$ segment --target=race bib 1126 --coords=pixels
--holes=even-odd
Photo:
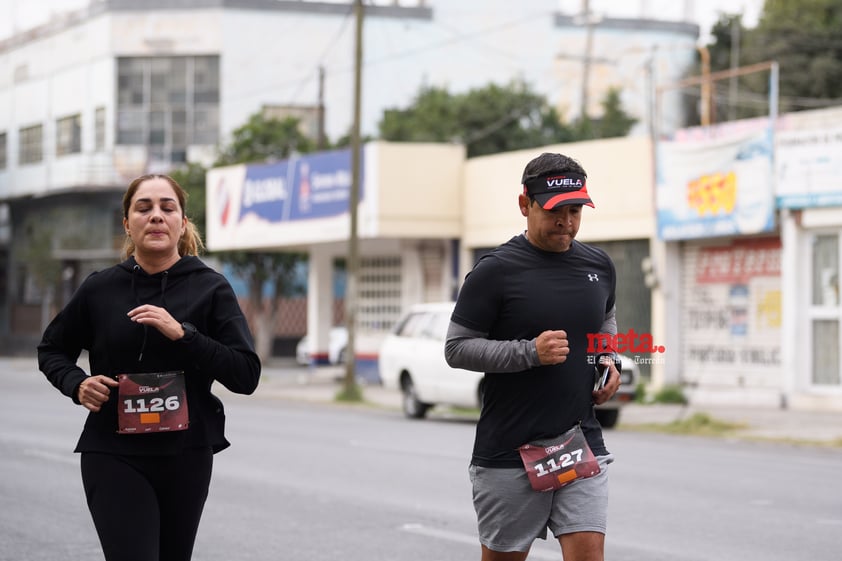
[[[186,397],[184,372],[174,372],[119,374],[118,379],[118,434],[139,434],[156,432],[179,431],[187,429],[189,424],[189,417]]]

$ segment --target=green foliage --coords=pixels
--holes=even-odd
[[[647,403],[647,384],[644,382],[640,382],[636,385],[635,392],[635,397],[634,402],[636,403],[643,404]]]
[[[637,120],[626,113],[622,107],[620,95],[620,90],[616,88],[610,88],[606,94],[601,104],[603,111],[602,117],[593,122],[597,132],[596,138],[608,138],[625,136]]]
[[[190,220],[197,226],[204,240],[206,224],[206,194],[205,181],[207,169],[199,163],[190,163],[184,168],[172,171],[170,175],[184,188],[188,195],[188,198],[185,211]]]
[[[727,422],[715,419],[706,413],[698,412],[687,418],[671,422],[663,427],[666,432],[681,434],[686,434],[706,436],[714,436],[726,434],[745,427],[741,424]]]
[[[55,285],[60,281],[62,266],[61,262],[53,257],[53,243],[54,233],[51,227],[43,226],[23,228],[29,233],[29,242],[21,252],[21,258],[27,265],[37,286],[42,290]]]
[[[461,134],[461,124],[459,120],[458,107],[459,101],[445,89],[439,88],[430,88],[422,86],[412,105],[406,109],[385,109],[379,128],[381,138],[394,141],[435,142],[450,142],[459,138]]]
[[[267,118],[260,112],[252,115],[246,124],[234,130],[230,144],[223,148],[215,165],[220,166],[244,163],[251,163],[285,159],[295,152],[304,153],[312,151],[315,146],[313,141],[301,132],[298,119],[289,117],[282,120]]]
[[[363,401],[364,397],[362,389],[357,383],[345,383],[337,393],[335,396],[335,401],[357,403]]]
[[[293,152],[308,152],[313,150],[315,144],[300,132],[298,119],[288,118],[283,120],[267,119],[259,112],[250,117],[247,123],[233,131],[231,143],[223,149],[216,165],[226,165],[259,162],[274,159],[284,159],[290,157]],[[263,291],[267,284],[271,285],[276,299],[291,293],[292,282],[299,264],[306,260],[306,255],[298,252],[246,252],[236,251],[220,253],[219,259],[230,265],[235,272],[245,278],[249,286],[250,299],[255,305],[259,305],[263,298]]]
[[[738,67],[774,60],[779,63],[780,77],[779,88],[781,113],[838,104],[842,87],[842,3],[837,0],[766,0],[756,29],[744,29],[740,15],[723,14],[712,30],[713,41],[708,46],[711,58],[711,71],[730,69],[732,48],[739,54]],[[738,100],[728,100],[729,80],[721,81],[716,84],[715,120],[721,121],[735,110],[737,119],[768,114],[769,72],[759,72],[740,77],[737,81],[738,89]]]
[[[652,402],[656,403],[671,404],[687,404],[688,401],[680,386],[670,385],[666,385],[653,395]]]
[[[521,81],[515,81],[505,86],[492,84],[460,94],[451,94],[445,88],[422,87],[408,109],[386,109],[379,125],[380,136],[383,140],[425,142],[457,142],[466,144],[467,155],[471,157],[584,139],[626,135],[635,121],[620,108],[619,91],[610,92],[603,103],[605,114],[598,123],[588,122],[565,125],[555,109],[549,106],[544,97],[532,91],[530,87]]]
[[[274,316],[280,298],[297,293],[301,289],[293,283],[299,267],[307,258],[306,254],[295,252],[228,251],[214,253],[215,257],[232,268],[235,273],[243,278],[248,287],[248,299],[253,314],[262,315],[266,309],[264,300],[271,294],[269,313]],[[294,152],[308,152],[314,148],[314,143],[300,132],[297,119],[267,119],[259,112],[249,118],[248,122],[234,131],[229,145],[223,147],[215,166],[260,162],[288,158]],[[206,195],[205,176],[207,171],[203,166],[193,163],[182,169],[173,171],[172,175],[188,192],[188,215],[201,232],[206,232]],[[263,359],[268,359],[274,333],[256,333],[257,350]],[[274,325],[274,321],[263,322],[255,321],[253,327],[259,330],[261,325]]]
[[[781,109],[786,111],[815,105],[816,100],[838,100],[842,87],[842,4],[837,0],[767,0],[757,28],[749,36],[750,42],[747,63],[762,60],[778,60],[780,68]]]

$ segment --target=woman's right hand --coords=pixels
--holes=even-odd
[[[84,407],[93,412],[99,412],[103,403],[108,400],[110,393],[110,388],[119,386],[118,382],[112,378],[100,375],[96,375],[85,379],[79,386],[77,393],[77,399]]]

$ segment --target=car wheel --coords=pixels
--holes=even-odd
[[[600,424],[604,428],[613,428],[617,424],[619,415],[619,409],[596,409],[595,411],[596,417]]]
[[[401,386],[402,388],[402,407],[406,417],[416,419],[420,419],[424,417],[431,406],[418,400],[415,388],[411,378],[407,377],[403,379]]]

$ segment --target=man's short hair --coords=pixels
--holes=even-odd
[[[587,174],[579,162],[574,159],[562,154],[545,152],[532,160],[527,164],[523,172],[521,183],[524,184],[530,180],[550,173],[561,172],[574,172],[586,176]]]

